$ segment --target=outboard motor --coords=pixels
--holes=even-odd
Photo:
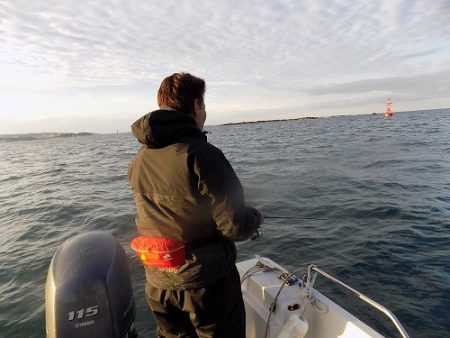
[[[136,311],[127,257],[123,247],[111,234],[101,231],[94,231],[75,236],[64,242],[57,250],[51,262],[47,276],[45,296],[46,300],[46,329],[48,338],[94,337],[99,338],[121,338],[138,337],[134,328],[135,315]]]

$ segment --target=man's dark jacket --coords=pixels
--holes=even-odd
[[[133,134],[143,146],[132,160],[128,170],[129,181],[133,191],[137,210],[136,223],[139,232],[144,236],[168,238],[185,242],[187,251],[186,263],[176,270],[165,270],[146,267],[147,282],[156,287],[167,289],[187,289],[203,287],[226,275],[234,266],[236,258],[236,248],[233,242],[247,239],[254,233],[260,223],[260,215],[258,211],[245,205],[243,190],[239,180],[231,166],[221,151],[207,142],[205,134],[199,130],[193,118],[186,114],[172,110],[157,110],[138,119],[132,126]]]

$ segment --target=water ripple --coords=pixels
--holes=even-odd
[[[429,120],[427,112],[397,114],[391,121],[378,116],[354,116],[248,125],[211,126],[208,140],[223,150],[242,181],[248,202],[268,215],[295,216],[300,218],[267,219],[264,225],[265,235],[263,241],[238,243],[239,259],[249,258],[256,254],[268,256],[288,268],[301,271],[310,263],[314,263],[391,309],[399,318],[413,337],[445,337],[450,331],[450,254],[450,175],[450,113],[444,110]],[[127,182],[126,173],[128,164],[140,146],[129,133],[50,140],[3,142],[0,151],[0,215],[2,235],[0,239],[0,326],[4,337],[24,337],[45,336],[44,301],[44,288],[48,265],[57,247],[65,240],[78,233],[99,229],[111,231],[124,246],[129,258],[137,304],[137,327],[141,337],[153,334],[155,325],[144,298],[145,277],[137,259],[128,246],[135,233],[133,197]],[[377,316],[358,302],[322,281],[318,281],[320,287],[331,297],[371,323]],[[390,330],[389,324],[372,323],[383,334]],[[327,220],[307,220],[302,218],[323,218]]]

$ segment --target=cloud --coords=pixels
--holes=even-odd
[[[345,83],[326,85],[306,90],[309,94],[316,95],[339,94],[360,93],[376,91],[393,92],[403,93],[401,92],[411,92],[416,94],[429,96],[434,95],[440,96],[450,93],[450,69],[440,72],[400,77],[390,77],[374,79],[369,79],[361,80]]]
[[[255,108],[272,107],[305,107],[316,104],[316,96],[364,94],[370,95],[374,91],[391,91],[395,94],[417,96],[421,90],[429,97],[438,97],[432,90],[437,86],[437,93],[448,88],[448,81],[443,76],[450,67],[450,30],[444,29],[450,21],[448,1],[403,0],[377,1],[312,1],[283,0],[262,2],[257,0],[241,1],[174,0],[154,1],[89,1],[82,4],[74,0],[60,2],[15,0],[0,2],[0,72],[4,75],[0,81],[0,90],[32,91],[36,95],[60,95],[72,91],[96,92],[105,101],[120,94],[119,88],[129,92],[135,90],[144,96],[144,85],[153,91],[165,76],[177,71],[187,71],[206,79],[212,106],[226,112],[254,104]],[[352,99],[342,96],[341,98],[329,97],[329,102],[346,102]]]
[[[425,50],[408,54],[407,55],[399,56],[400,59],[421,58],[420,57],[432,55],[439,51],[441,49],[439,48],[434,48],[426,50]]]
[[[414,41],[432,38],[429,42],[439,41],[449,35],[443,29],[445,16],[438,14],[439,5],[411,6],[403,16],[414,18],[400,26],[397,9],[402,3],[389,2],[379,5],[376,1],[366,4],[349,2],[346,6],[338,2],[329,2],[326,6],[318,2],[279,1],[262,4],[256,1],[224,1],[220,2],[196,1],[111,2],[95,1],[84,4],[82,12],[77,1],[67,1],[59,3],[14,1],[3,5],[4,28],[2,33],[8,36],[7,40],[17,49],[28,52],[34,57],[23,60],[32,66],[56,65],[57,70],[65,71],[70,80],[82,82],[107,82],[116,79],[120,82],[142,80],[147,73],[160,72],[158,66],[164,65],[162,71],[172,68],[191,67],[196,69],[217,68],[214,73],[230,72],[240,78],[260,79],[272,73],[286,75],[297,72],[314,75],[310,70],[314,65],[332,73],[346,72],[351,65],[360,67],[365,59],[378,55],[378,62],[389,59],[387,55],[412,49],[402,44],[394,48],[395,40],[408,43],[412,40],[411,33],[415,34]],[[435,36],[424,35],[429,31],[428,25],[433,28],[441,21],[440,32]],[[419,10],[421,18],[434,17],[430,22],[412,15]],[[16,44],[20,39],[21,47]]]

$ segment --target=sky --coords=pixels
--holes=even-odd
[[[157,108],[156,94],[162,79],[176,72],[188,72],[205,80],[207,85],[205,100],[207,115],[206,126],[231,122],[304,117],[380,113],[384,113],[386,97],[391,96],[393,112],[450,107],[450,0],[379,0],[373,1],[345,0],[150,0],[64,0],[0,0],[0,134],[44,132],[86,132],[103,133],[128,132],[132,123],[141,116]]]

